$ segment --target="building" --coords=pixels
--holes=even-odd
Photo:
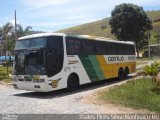
[[[149,45],[150,49],[150,55],[151,57],[155,56],[160,57],[160,44],[152,44],[154,45]],[[148,57],[148,50],[145,50],[142,56],[144,57]]]

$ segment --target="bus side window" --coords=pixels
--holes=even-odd
[[[94,41],[88,40],[83,40],[82,44],[83,48],[83,53],[87,55],[95,55],[96,54],[96,50],[95,47],[96,49],[95,42]]]
[[[131,55],[135,55],[135,49],[133,45],[131,47]]]
[[[100,55],[104,55],[106,53],[105,48],[105,42],[97,41],[96,42],[96,54]]]
[[[109,54],[110,55],[116,55],[116,45],[112,43],[109,43],[107,46]]]
[[[117,51],[118,49],[118,55],[124,55],[125,54],[124,49],[124,48],[123,44],[119,44],[118,47]]]
[[[81,47],[81,42],[82,41],[78,40],[71,38],[72,39],[67,39],[66,42],[67,54],[72,55],[74,55],[81,54],[81,50],[82,52]]]
[[[124,54],[127,55],[128,55],[128,49],[127,45],[124,44]]]

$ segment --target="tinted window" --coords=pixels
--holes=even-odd
[[[124,53],[124,51],[123,44],[116,44],[116,51],[117,55],[123,55]]]
[[[131,55],[135,55],[135,49],[133,45],[131,47]]]
[[[134,45],[125,45],[124,43],[124,51],[125,55],[135,55],[135,50]]]
[[[96,42],[96,54],[103,55],[104,55],[106,51],[105,48],[105,42],[97,41]]]
[[[117,46],[113,43],[107,43],[106,46],[107,51],[106,49],[107,52],[108,50],[107,54],[110,55],[116,55],[116,48]]]
[[[45,38],[34,38],[30,39],[18,40],[16,42],[16,48],[15,46],[16,51],[18,49],[27,49],[38,48],[42,48],[46,47],[47,41],[47,39]]]
[[[72,55],[77,54],[81,54],[81,50],[82,52],[81,47],[81,41],[77,39],[73,38],[67,38],[66,40],[67,54],[71,54]]]
[[[83,53],[86,54],[96,54],[95,47],[95,42],[90,40],[83,40],[82,43],[83,49]]]
[[[63,48],[63,37],[61,36],[51,36],[49,37],[48,38],[48,48],[51,49]]]

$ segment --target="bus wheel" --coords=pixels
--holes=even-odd
[[[77,75],[78,74],[71,74],[68,79],[67,82],[67,87],[68,91],[73,91],[77,89],[78,89],[79,85],[79,79]]]
[[[125,67],[124,74],[124,78],[128,78],[127,77],[129,73],[129,71],[128,67]]]
[[[124,75],[123,68],[120,68],[118,72],[118,80],[122,80],[124,77]]]

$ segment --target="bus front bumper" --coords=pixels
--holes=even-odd
[[[22,81],[24,82],[18,82],[20,81],[16,82],[12,82],[13,86],[15,89],[24,90],[31,91],[44,92],[48,92],[51,90],[47,89],[47,83],[43,82],[45,83],[40,83],[26,82]]]

